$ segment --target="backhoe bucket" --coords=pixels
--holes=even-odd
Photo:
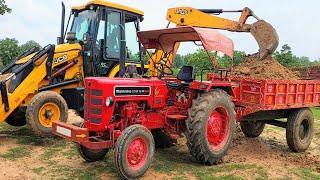
[[[277,48],[279,44],[279,38],[277,33],[273,26],[266,22],[262,20],[260,20],[253,24],[250,31],[256,40],[259,46],[259,59],[261,60],[265,58],[269,55],[273,53]]]

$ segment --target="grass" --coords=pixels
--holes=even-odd
[[[0,157],[6,159],[13,160],[17,160],[18,158],[22,158],[28,156],[30,154],[29,149],[23,146],[19,147],[17,147],[9,149],[8,151],[2,154],[0,154]]]
[[[299,168],[301,169],[297,169],[294,171],[294,175],[295,173],[299,178],[304,179],[311,179],[320,180],[320,174],[318,173],[317,173],[311,169],[307,168]]]

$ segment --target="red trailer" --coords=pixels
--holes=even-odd
[[[175,78],[164,76],[174,74],[164,56],[163,61],[155,63],[155,67],[159,72],[159,77],[142,78],[138,79],[116,78],[112,79],[104,78],[86,78],[85,83],[85,123],[80,127],[60,122],[53,122],[53,133],[62,137],[78,143],[81,156],[88,162],[102,160],[110,149],[114,149],[115,164],[120,175],[127,179],[136,179],[142,177],[152,163],[155,147],[169,147],[175,144],[178,138],[185,134],[191,155],[201,163],[211,165],[219,163],[228,150],[233,139],[236,121],[240,122],[243,132],[249,137],[256,137],[260,135],[266,123],[286,127],[288,144],[291,149],[298,152],[306,150],[310,145],[313,133],[313,116],[309,108],[313,106],[320,106],[320,81],[261,81],[252,79],[236,78],[229,76],[231,69],[219,70],[221,75],[209,74],[206,81],[195,80],[194,70],[193,66],[184,66]],[[143,32],[139,32],[138,36],[142,44],[148,48],[161,48],[167,52],[172,52],[176,42],[187,41],[201,41],[206,50],[218,50],[233,58],[233,44],[231,40],[213,30],[187,27],[176,28]],[[276,119],[287,118],[287,123]]]

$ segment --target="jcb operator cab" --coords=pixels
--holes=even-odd
[[[61,35],[58,39],[60,45],[65,42],[72,44],[73,43],[81,43],[83,47],[84,68],[85,76],[109,76],[107,77],[123,76],[125,72],[125,67],[132,63],[133,63],[140,68],[139,73],[144,67],[141,54],[141,46],[137,39],[136,33],[140,30],[139,24],[143,19],[144,12],[130,7],[101,0],[93,0],[82,6],[73,7],[68,21],[66,31],[64,31],[64,7],[63,10]]]

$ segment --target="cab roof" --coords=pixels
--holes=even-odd
[[[84,5],[80,6],[76,6],[72,7],[72,10],[83,10],[87,8],[88,6],[92,5],[96,5],[108,7],[117,9],[126,11],[137,14],[143,16],[144,16],[144,12],[134,8],[119,4],[111,2],[110,2],[103,0],[92,0],[90,1]]]

